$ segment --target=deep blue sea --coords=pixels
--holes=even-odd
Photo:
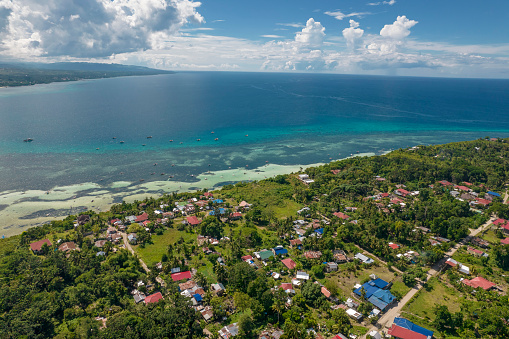
[[[157,162],[157,172],[171,173],[173,180],[193,180],[190,174],[247,166],[256,168],[267,163],[307,165],[345,157],[358,152],[380,154],[387,150],[419,144],[434,144],[492,136],[509,137],[509,80],[455,79],[310,74],[240,73],[214,72],[184,72],[166,75],[117,78],[0,89],[0,191],[36,189],[48,190],[53,187],[84,182],[110,183],[116,181],[161,180],[152,173]],[[30,144],[22,141],[27,138],[34,138]]]

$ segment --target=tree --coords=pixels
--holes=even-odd
[[[317,301],[322,297],[321,288],[319,284],[315,284],[310,281],[308,281],[303,285],[302,290],[302,294],[308,304],[312,305],[316,305]]]
[[[251,298],[246,294],[242,292],[235,292],[233,296],[234,302],[235,307],[241,311],[244,311],[250,307],[251,303]]]
[[[240,316],[239,322],[238,320],[239,333],[240,337],[245,338],[249,338],[253,337],[253,333],[254,326],[252,318],[247,314],[245,313]]]
[[[433,322],[433,325],[437,330],[442,331],[447,327],[451,326],[452,320],[451,314],[448,309],[446,305],[438,305],[437,303],[433,309],[433,313],[435,314],[435,318]]]
[[[244,262],[238,262],[228,269],[228,283],[234,290],[246,292],[248,286],[246,282],[254,280],[256,277],[256,272],[248,263]]]

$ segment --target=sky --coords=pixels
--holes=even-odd
[[[509,0],[389,0],[383,1],[363,0],[205,0],[201,1],[177,0],[0,0],[0,61],[35,61],[40,62],[73,61],[105,62],[138,65],[171,70],[298,72],[418,76],[509,78]]]

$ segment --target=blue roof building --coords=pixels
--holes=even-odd
[[[288,252],[289,251],[281,246],[276,246],[278,247],[273,248],[273,251],[274,255],[278,256],[279,255],[287,254]]]
[[[501,197],[502,196],[498,193],[490,191],[486,192],[490,195],[497,197]]]
[[[375,286],[381,289],[385,289],[389,284],[389,283],[379,278],[372,280],[369,282],[367,283],[373,286]]]
[[[199,294],[194,294],[193,296],[197,302],[203,301],[202,300],[202,296]]]
[[[370,298],[372,294],[376,292],[378,289],[382,289],[386,288],[389,284],[389,283],[379,278],[375,279],[365,283],[359,288],[354,291],[357,295],[361,296],[361,290],[363,287],[366,292],[366,298]]]
[[[368,298],[368,301],[378,308],[382,311],[383,311],[396,300],[396,297],[392,295],[392,294],[389,290],[385,290],[379,289],[371,295],[372,296]]]
[[[323,228],[318,228],[320,229],[316,229],[315,232],[321,235],[323,234],[324,230]]]
[[[223,208],[219,208],[219,214],[223,215],[224,213],[225,215],[225,209]],[[214,216],[215,214],[215,210],[213,210],[209,212],[210,217],[211,216]]]
[[[434,332],[417,325],[406,319],[395,317],[393,323],[396,325],[407,329],[425,336],[432,337]]]
[[[215,199],[214,201],[213,199],[213,203],[219,204],[223,203],[223,200],[219,199]]]

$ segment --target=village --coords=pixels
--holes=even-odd
[[[391,338],[410,339],[441,338],[441,332],[450,328],[433,319],[438,306],[422,301],[431,298],[451,312],[458,309],[462,298],[484,300],[506,295],[508,284],[502,270],[487,266],[488,261],[509,243],[509,220],[500,217],[491,208],[493,204],[507,208],[507,193],[492,192],[485,184],[439,180],[429,184],[425,191],[408,188],[415,185],[393,183],[377,174],[369,179],[373,194],[354,199],[344,199],[341,208],[326,209],[322,206],[335,206],[326,196],[315,195],[307,204],[289,202],[282,208],[265,212],[255,192],[245,193],[245,184],[229,186],[217,191],[189,193],[158,199],[149,199],[129,207],[137,213],[123,213],[126,206],[118,205],[102,228],[84,233],[96,250],[96,257],[106,257],[114,252],[127,250],[138,257],[146,274],[128,289],[134,303],[148,307],[172,296],[170,287],[174,286],[200,316],[204,334],[211,338],[251,337],[256,334],[257,338],[286,338],[284,333],[293,330],[286,323],[298,324],[299,337],[328,338]],[[399,218],[417,209],[418,203],[435,198],[447,202],[470,219],[476,227],[465,228],[455,233],[450,228],[443,233],[440,224],[427,227],[399,222],[406,231],[396,230],[388,237],[375,239],[365,237],[355,229],[366,224],[365,212]],[[30,243],[30,249],[35,254],[46,255],[50,248],[70,254],[81,249],[67,232],[68,238],[46,238]],[[324,179],[310,174],[292,174],[285,180],[295,187],[305,189]],[[74,229],[99,222],[98,217],[83,213],[74,220]],[[333,180],[345,170],[331,169],[326,180]],[[276,182],[259,183],[259,192],[266,192]],[[271,296],[268,308],[261,301],[265,292]],[[104,328],[108,326],[107,317],[97,317]],[[454,239],[445,238],[449,233]]]

